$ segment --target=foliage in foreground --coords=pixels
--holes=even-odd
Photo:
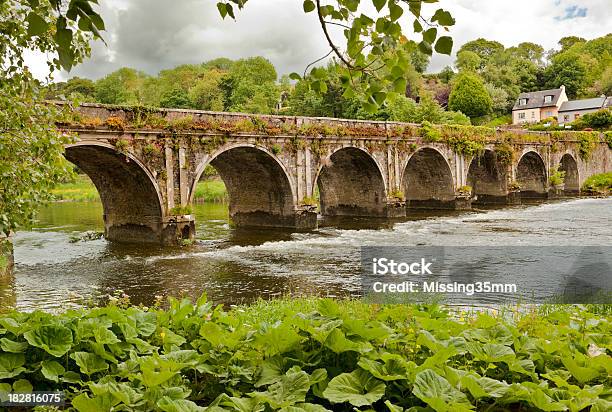
[[[438,306],[370,305],[354,301],[304,300],[261,302],[226,312],[202,298],[197,302],[170,299],[168,309],[109,306],[54,315],[42,312],[5,314],[0,317],[0,390],[64,390],[71,405],[79,411],[126,410],[203,411],[239,410],[244,411],[283,410],[287,411],[364,410],[416,411],[511,410],[579,411],[591,406],[591,411],[611,410],[612,396],[610,377],[612,371],[610,314],[603,307],[555,306],[548,310],[524,308],[523,314],[452,314]]]

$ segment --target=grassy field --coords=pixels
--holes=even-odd
[[[194,198],[196,202],[224,203],[228,201],[228,196],[225,185],[222,180],[206,180],[198,182],[195,193]]]
[[[74,181],[58,185],[52,192],[56,200],[61,201],[99,201],[100,199],[97,190],[89,178],[85,175],[77,175]],[[215,179],[211,179],[198,182],[194,200],[198,202],[225,203],[227,200],[227,194],[225,186],[221,180]]]
[[[99,201],[100,199],[97,190],[89,178],[85,175],[77,175],[73,182],[65,183],[59,185],[51,191],[56,200],[65,201]]]

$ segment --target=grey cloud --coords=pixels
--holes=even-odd
[[[325,53],[325,44],[318,24],[314,15],[305,15],[295,0],[254,0],[236,14],[237,20],[221,19],[213,2],[209,0],[184,0],[171,3],[163,0],[130,0],[122,10],[115,4],[103,6],[101,11],[107,25],[108,48],[99,42],[92,47],[92,58],[73,70],[70,75],[98,78],[122,66],[129,66],[153,75],[164,69],[187,63],[198,63],[218,57],[238,58],[259,55],[266,57],[276,66],[280,74],[303,70],[307,64]]]

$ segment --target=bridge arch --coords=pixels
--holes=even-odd
[[[516,172],[516,180],[521,189],[521,198],[543,198],[547,196],[547,172],[545,163],[540,154],[533,150],[529,150],[522,155],[517,165]]]
[[[471,161],[468,169],[467,178],[467,185],[472,186],[472,192],[475,196],[474,202],[481,203],[505,203],[507,195],[507,178],[506,167],[498,160],[494,150],[487,149],[479,156],[474,156]]]
[[[580,188],[580,181],[578,165],[576,160],[574,156],[570,153],[565,153],[561,158],[558,166],[558,170],[565,172],[564,183],[564,191],[566,194],[575,195],[579,194]]]
[[[340,147],[330,153],[327,157],[322,160],[314,180],[313,194],[315,188],[319,187],[320,203],[320,211],[322,215],[335,216],[385,216],[387,206],[387,194],[385,176],[379,163],[368,151],[360,147]]]
[[[414,208],[454,208],[455,192],[453,174],[450,166],[447,160],[443,154],[435,148],[431,147],[423,147],[411,155],[408,159],[403,171],[402,186],[407,203],[407,207]]]
[[[249,144],[236,144],[223,147],[205,158],[196,169],[195,177],[189,196],[190,204],[193,200],[196,186],[207,165],[211,165],[216,169],[226,186],[229,197],[229,212],[233,222],[239,226],[276,227],[300,227],[296,222],[296,195],[295,186],[283,162],[275,155],[265,148]]]
[[[120,153],[110,144],[99,142],[89,142],[85,141],[66,146],[65,158],[77,166],[92,180],[100,196],[103,207],[105,230],[105,237],[111,241],[159,243],[163,242],[164,214],[163,198],[157,182],[147,167],[131,154]]]

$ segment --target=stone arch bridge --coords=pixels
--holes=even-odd
[[[314,229],[317,224],[317,214],[336,216],[401,217],[411,208],[440,208],[467,209],[474,203],[514,203],[526,198],[550,196],[549,177],[554,167],[566,172],[563,194],[578,195],[582,182],[592,174],[609,171],[612,165],[611,151],[603,141],[592,143],[588,162],[579,155],[579,142],[570,137],[553,143],[544,135],[519,133],[511,145],[495,138],[481,142],[476,154],[448,140],[429,139],[420,126],[396,123],[279,116],[263,116],[183,110],[150,110],[86,104],[78,108],[69,122],[61,125],[62,130],[76,135],[75,142],[67,146],[65,156],[91,178],[98,190],[103,204],[106,238],[117,241],[171,244],[195,236],[194,218],[189,212],[196,186],[207,165],[213,165],[228,188],[230,216],[237,226],[282,227],[303,230]]]

